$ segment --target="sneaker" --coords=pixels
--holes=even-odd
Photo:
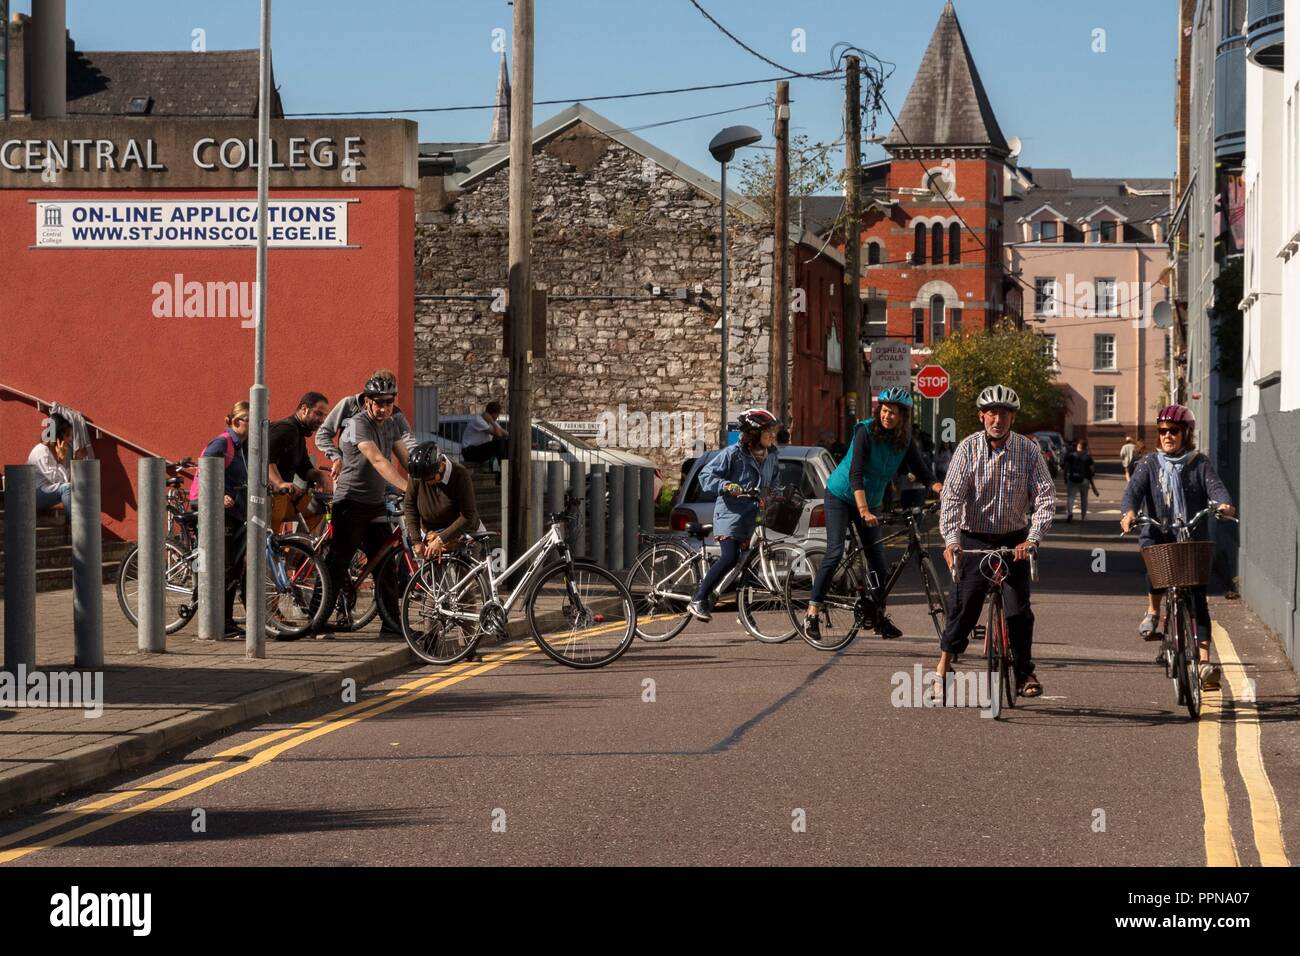
[[[805,616],[803,622],[804,632],[809,639],[815,642],[820,640],[820,622],[818,616]]]
[[[1156,631],[1157,623],[1155,616],[1148,613],[1142,619],[1138,628],[1138,632],[1142,640],[1147,642],[1160,640],[1160,637]]]
[[[903,634],[902,630],[897,627],[887,615],[882,614],[876,629],[882,639],[894,639],[899,637]]]
[[[1073,519],[1073,517],[1072,512],[1071,514],[1067,514],[1066,521],[1066,523],[1071,523]]]
[[[694,617],[703,622],[711,622],[711,614],[703,606],[699,601],[692,601],[688,607],[688,612]]]
[[[1199,665],[1199,674],[1202,690],[1220,690],[1220,685],[1221,671],[1218,665],[1206,662]]]

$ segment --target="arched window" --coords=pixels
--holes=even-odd
[[[943,264],[943,250],[944,228],[941,224],[934,224],[932,228],[931,261],[936,264]]]
[[[923,223],[918,223],[915,227],[915,245],[913,259],[913,264],[920,265],[926,263],[926,250],[927,228]]]
[[[868,243],[867,256],[867,265],[879,265],[881,261],[881,243],[872,241]]]
[[[962,232],[960,223],[954,223],[949,226],[949,264],[959,264],[961,260],[961,238]]]
[[[944,339],[945,329],[944,313],[945,303],[942,295],[934,294],[930,300],[931,343],[936,344]]]

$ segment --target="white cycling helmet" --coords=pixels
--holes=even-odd
[[[999,407],[1017,411],[1021,408],[1018,394],[1012,388],[999,384],[986,387],[979,395],[977,401],[977,409],[981,411],[991,408]]]

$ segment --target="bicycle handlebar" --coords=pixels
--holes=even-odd
[[[1207,516],[1213,515],[1217,520],[1239,522],[1238,516],[1219,514],[1219,509],[1227,507],[1226,503],[1211,501],[1206,508],[1200,511],[1189,520],[1181,521],[1174,519],[1161,519],[1152,517],[1142,512],[1138,512],[1134,526],[1140,525],[1147,527],[1153,526],[1167,533],[1176,535],[1181,532],[1191,533]],[[1119,537],[1123,538],[1128,532],[1121,531]]]
[[[989,557],[996,557],[1003,560],[1015,560],[1015,547],[1003,547],[990,549],[959,549],[956,560],[950,572],[954,582],[960,577],[960,558],[965,555],[974,555],[982,557],[979,566],[982,574]],[[1030,575],[1031,581],[1036,583],[1039,579],[1038,568],[1038,546],[1035,544],[1030,546],[1028,559],[1030,566]]]

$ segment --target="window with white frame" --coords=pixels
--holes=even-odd
[[[1106,316],[1113,316],[1117,314],[1118,303],[1117,299],[1116,280],[1112,278],[1096,278],[1095,283],[1096,294],[1095,311],[1097,315]]]
[[[1115,386],[1094,386],[1094,423],[1114,422],[1116,410]]]
[[[1043,354],[1054,368],[1058,366],[1057,343],[1057,336],[1054,334],[1043,334],[1041,337],[1041,345]]]
[[[1116,370],[1115,359],[1115,353],[1116,335],[1109,333],[1094,334],[1094,371],[1112,371]]]
[[[1032,241],[1053,242],[1057,240],[1058,233],[1056,220],[1041,220],[1032,222]]]
[[[1035,277],[1035,290],[1034,311],[1036,315],[1057,315],[1057,289],[1055,277]]]

